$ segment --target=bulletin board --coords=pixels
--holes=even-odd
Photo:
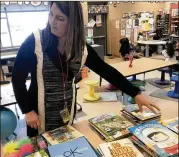
[[[121,20],[121,38],[127,37],[129,40],[135,43],[137,42],[138,33],[141,32],[153,31],[154,29],[154,13],[149,11],[147,12],[127,12],[123,13],[123,16]]]

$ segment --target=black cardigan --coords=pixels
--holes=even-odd
[[[35,46],[35,39],[33,34],[31,34],[23,43],[20,48],[17,55],[14,66],[12,74],[12,82],[15,95],[17,102],[19,105],[21,109],[22,113],[27,113],[33,110],[37,111],[37,92],[38,94],[37,89],[38,89],[37,85],[36,68],[37,64],[37,60],[36,56],[34,52]],[[135,97],[140,91],[140,89],[134,86],[119,72],[114,68],[109,65],[102,60],[100,58],[92,47],[87,44],[88,55],[87,58],[85,65],[103,78],[118,88],[125,93],[131,96],[131,97]],[[47,53],[52,61],[55,65],[57,68],[61,69],[59,61],[59,57],[57,57],[57,51],[52,51]],[[31,84],[28,90],[26,88],[26,84],[25,86],[26,79],[29,73],[31,74]]]

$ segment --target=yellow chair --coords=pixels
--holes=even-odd
[[[96,101],[100,99],[100,95],[94,92],[94,86],[98,85],[98,81],[94,80],[88,80],[84,82],[86,83],[84,84],[89,85],[89,90],[87,94],[85,94],[83,98],[85,99],[83,100],[90,101]]]

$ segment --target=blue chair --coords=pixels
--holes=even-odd
[[[174,90],[168,92],[167,95],[172,98],[178,99],[179,97],[179,80],[178,76],[172,76],[171,79],[171,81],[175,82],[175,85]]]
[[[170,85],[170,81],[165,79],[165,73],[171,72],[169,71],[171,70],[167,67],[168,68],[163,68],[158,70],[161,71],[161,79],[160,80],[156,80],[155,83],[161,85]]]

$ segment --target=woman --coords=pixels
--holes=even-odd
[[[74,78],[78,73],[82,65],[86,65],[92,70],[124,92],[132,97],[135,97],[137,103],[142,112],[142,106],[146,106],[155,112],[154,108],[159,109],[140,93],[140,90],[132,85],[125,77],[112,67],[101,60],[93,49],[93,48],[86,44],[85,43],[84,26],[82,12],[82,8],[80,2],[64,2],[60,1],[58,2],[51,2],[50,7],[49,20],[47,26],[44,30],[35,32],[28,37],[21,46],[18,53],[15,63],[12,76],[12,81],[15,95],[18,103],[22,111],[26,116],[27,130],[27,135],[31,137],[37,135],[39,130],[39,133],[65,125],[72,124],[75,110],[76,94],[74,87]],[[29,72],[31,75],[31,84],[28,91],[26,90],[25,82]]]

